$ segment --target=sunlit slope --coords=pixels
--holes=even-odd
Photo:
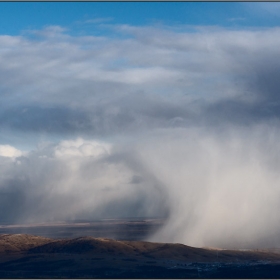
[[[52,239],[48,238],[30,235],[24,234],[4,234],[0,235],[0,253],[4,253],[17,252],[26,251],[32,248],[40,246],[48,243],[52,241]]]

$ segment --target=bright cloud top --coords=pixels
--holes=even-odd
[[[22,155],[23,153],[19,150],[14,147],[13,147],[9,145],[0,145],[0,156],[12,158],[18,157]]]
[[[81,138],[79,138],[75,140],[67,140],[61,141],[55,150],[55,156],[59,158],[62,157],[82,157],[89,156],[97,158],[103,155],[109,155],[111,148],[109,144],[97,142],[98,141],[85,141]]]

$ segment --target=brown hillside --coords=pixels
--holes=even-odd
[[[39,246],[28,251],[35,253],[89,253],[102,254],[106,253],[123,254],[133,254],[133,248],[123,242],[110,239],[97,238],[89,237],[80,237],[82,238],[68,239],[58,240],[50,242],[41,246]]]
[[[30,249],[50,242],[54,240],[51,240],[53,239],[36,236],[24,234],[4,234],[0,235],[0,253],[6,252],[6,253],[10,252],[14,252],[25,251]]]
[[[0,265],[1,277],[10,279],[17,278],[47,278],[51,279],[66,278],[70,279],[85,278],[89,279],[112,278],[124,279],[154,278],[158,279],[166,278],[170,279],[183,278],[246,278],[280,278],[280,253],[279,249],[257,250],[231,250],[196,248],[180,244],[146,242],[142,241],[121,241],[103,238],[83,237],[71,239],[53,239],[23,234],[2,234],[0,238]]]
[[[280,261],[280,254],[278,250],[249,251],[209,249],[197,248],[192,247],[181,244],[159,243],[155,243],[142,241],[121,241],[103,238],[83,237],[71,239],[53,239],[24,234],[4,234],[0,236],[0,253],[4,253],[26,252],[36,254],[88,254],[98,256],[115,256],[141,257],[153,259],[175,259],[183,261],[198,262],[228,262],[251,261],[265,260],[274,261]]]
[[[146,257],[156,259],[175,259],[184,261],[201,262],[215,262],[219,261],[226,262],[253,261],[263,260],[280,261],[280,256],[279,252],[266,250],[267,251],[256,251],[252,250],[248,251],[230,250],[219,250],[190,247],[182,244],[160,243],[156,243],[141,241],[119,241],[111,239],[87,237],[79,237],[81,238],[54,240],[44,240],[45,243],[38,246],[34,246],[28,250],[31,253],[57,253],[80,254],[107,255],[114,256],[123,256]]]

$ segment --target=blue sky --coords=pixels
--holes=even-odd
[[[0,2],[0,15],[1,21],[0,34],[8,34],[12,35],[21,34],[22,30],[35,29],[40,29],[47,25],[58,25],[69,29],[70,32],[77,32],[91,34],[95,24],[94,20],[104,20],[104,22],[115,24],[129,24],[138,26],[159,23],[170,25],[186,24],[189,25],[216,25],[230,27],[250,27],[258,26],[263,27],[276,26],[280,24],[279,7],[279,3],[221,2],[145,2],[80,2],[20,2]],[[85,23],[92,20],[92,23]]]
[[[280,247],[280,224],[278,216],[280,209],[280,143],[280,79],[280,3],[223,2],[140,2],[81,2],[0,2],[0,223],[31,223],[79,218],[91,219],[114,217],[166,217],[166,225],[153,237],[154,241],[185,243],[192,246],[243,247]]]

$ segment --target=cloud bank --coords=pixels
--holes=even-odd
[[[0,129],[6,140],[10,135],[33,135],[44,140],[27,152],[1,139],[0,154],[1,173],[0,180],[1,206],[0,217],[1,222],[33,222],[65,219],[140,216],[155,216],[167,218],[164,227],[150,239],[165,242],[179,242],[195,246],[245,247],[268,246],[280,246],[278,214],[280,201],[278,168],[280,162],[279,149],[279,80],[280,28],[238,30],[199,26],[182,26],[178,27],[156,26],[139,27],[99,23],[99,27],[110,31],[115,36],[73,36],[61,27],[48,27],[44,30],[28,31],[19,36],[0,36]]]
[[[115,38],[107,37],[75,37],[65,34],[62,28],[50,27],[45,30],[29,32],[26,36],[0,36],[1,54],[1,109],[0,122],[1,126],[25,131],[70,134],[74,132],[79,136],[91,135],[95,137],[108,136],[170,126],[203,123],[221,123],[226,117],[228,122],[239,123],[260,121],[269,119],[278,118],[278,91],[279,83],[277,77],[279,65],[275,59],[279,54],[279,28],[243,31],[201,27],[191,32],[178,32],[164,28],[121,26],[108,26],[106,28],[114,28],[116,34],[121,34]]]

